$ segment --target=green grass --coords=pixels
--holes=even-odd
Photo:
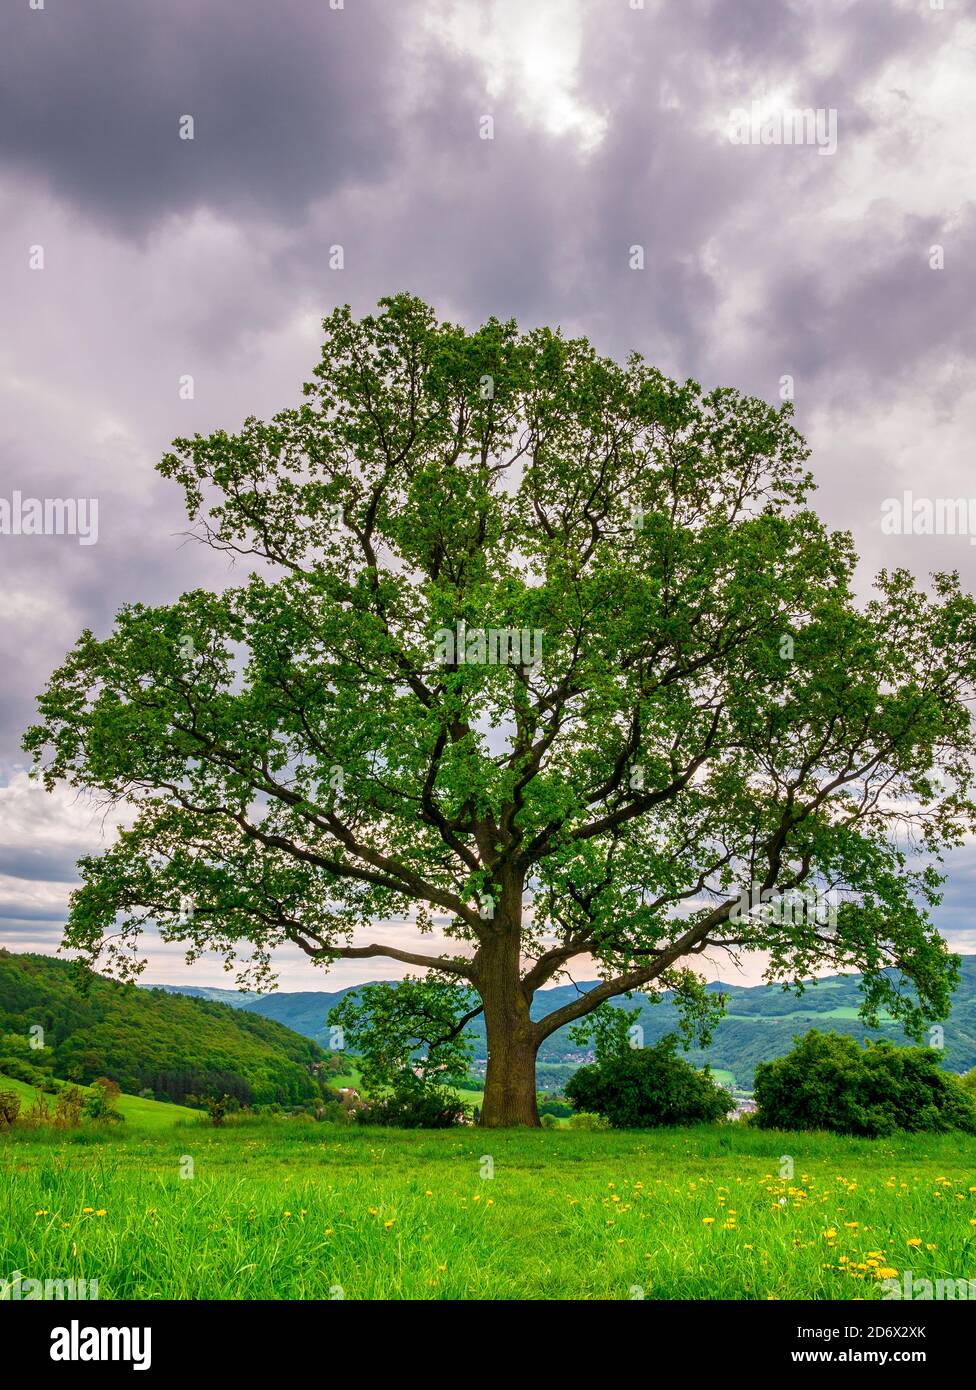
[[[98,1279],[100,1298],[594,1299],[665,1298],[879,1298],[878,1268],[911,1269],[916,1278],[976,1278],[976,1139],[954,1136],[861,1141],[823,1135],[766,1133],[740,1125],[663,1132],[483,1131],[404,1132],[252,1118],[218,1130],[200,1122],[156,1132],[90,1127],[77,1131],[13,1130],[0,1140],[0,1277]],[[780,1178],[784,1155],[792,1156],[794,1177]]]
[[[727,1085],[736,1085],[736,1080],[734,1073],[730,1070],[718,1068],[713,1068],[712,1073],[713,1079],[720,1084]]]
[[[174,1104],[162,1103],[130,1095],[120,1095],[116,1102],[116,1107],[124,1117],[125,1123],[129,1128],[152,1131],[170,1129],[179,1122],[195,1121],[201,1117],[201,1111]],[[40,1095],[52,1111],[56,1098],[25,1083],[0,1075],[0,1090],[14,1091],[20,1098],[24,1110]]]

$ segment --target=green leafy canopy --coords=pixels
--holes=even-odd
[[[881,573],[869,603],[855,600],[851,536],[828,531],[808,505],[807,449],[786,406],[667,379],[635,355],[622,365],[599,355],[587,341],[492,320],[473,332],[441,321],[418,299],[398,294],[358,321],[345,307],[327,317],[322,355],[299,405],[236,432],[176,440],[159,471],[182,486],[196,532],[208,545],[252,561],[245,581],[218,594],[190,591],[168,607],[126,606],[104,640],[86,631],[46,688],[26,744],[49,787],[64,782],[134,808],[130,826],[106,852],[83,860],[65,944],[132,970],[146,921],[196,954],[214,948],[266,980],[272,951],[290,941],[321,963],[383,955],[460,981],[526,1030],[524,1002],[581,956],[596,960],[604,983],[533,1026],[535,1041],[619,993],[660,983],[675,964],[704,951],[765,951],[771,980],[796,981],[823,965],[865,972],[867,1013],[885,1004],[914,1024],[947,1010],[952,962],[927,913],[938,898],[940,857],[973,827],[971,698],[976,670],[976,606],[950,573],[921,589],[907,572]],[[830,917],[736,911],[751,884],[773,899],[790,889],[837,894]],[[444,633],[532,635],[508,660],[458,660]],[[438,955],[372,940],[376,923],[404,920],[453,943]],[[500,961],[512,983],[499,997]]]

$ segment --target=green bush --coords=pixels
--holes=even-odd
[[[451,1127],[461,1123],[464,1116],[464,1105],[452,1093],[436,1091],[420,1091],[374,1099],[355,1112],[358,1123],[405,1128],[439,1129]]]
[[[724,1119],[735,1106],[730,1093],[714,1081],[709,1070],[699,1071],[677,1055],[677,1039],[669,1034],[654,1046],[641,1049],[628,1049],[625,1053],[579,1069],[566,1083],[565,1094],[576,1112],[593,1112],[605,1116],[613,1128],[641,1128],[713,1122]]]
[[[60,1128],[75,1128],[80,1124],[85,1100],[84,1094],[78,1086],[71,1085],[60,1090],[57,1097],[54,1114],[54,1124]]]
[[[101,1078],[93,1083],[84,1099],[82,1106],[82,1114],[85,1118],[119,1123],[124,1121],[124,1117],[116,1107],[115,1102],[120,1092],[116,1083],[105,1078]]]
[[[899,1130],[918,1132],[947,1132],[957,1129],[976,1134],[976,1102],[957,1077],[941,1069],[939,1052],[931,1048],[898,1046],[888,1040],[869,1042],[862,1049],[852,1037],[812,1030],[799,1039],[787,1056],[757,1066],[755,1080],[758,1124],[764,1128],[829,1131],[866,1137],[884,1136]]]
[[[20,1111],[20,1100],[18,1095],[13,1092],[0,1090],[0,1130],[14,1124]]]
[[[569,1121],[569,1128],[580,1130],[604,1130],[610,1128],[610,1123],[605,1115],[589,1112],[580,1112],[573,1115]]]

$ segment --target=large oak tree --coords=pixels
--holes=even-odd
[[[536,1124],[535,1053],[546,1036],[624,991],[675,984],[700,952],[763,950],[772,980],[796,982],[822,966],[864,971],[866,1016],[884,1004],[913,1026],[947,1011],[954,964],[926,912],[938,896],[940,855],[973,827],[971,699],[976,671],[976,608],[953,575],[937,575],[923,592],[906,572],[882,573],[871,601],[856,601],[851,537],[828,531],[808,506],[807,450],[785,406],[667,379],[635,355],[624,366],[598,355],[586,341],[491,320],[474,333],[440,321],[422,301],[399,294],[359,321],[343,308],[326,318],[323,353],[300,406],[238,431],[176,441],[159,470],[182,485],[198,536],[247,562],[244,582],[221,593],[188,592],[169,607],[126,606],[107,639],[84,633],[39,700],[40,722],[25,737],[49,787],[64,781],[133,808],[129,827],[105,853],[83,860],[64,942],[119,971],[134,968],[146,921],[196,954],[214,949],[265,974],[274,948],[291,941],[319,963],[384,956],[456,982],[481,1000],[489,1046],[483,1124]],[[539,988],[566,976],[575,960],[603,983],[536,1021],[529,1010]],[[776,911],[779,894],[836,894],[836,910]],[[437,955],[424,940],[436,927],[450,947]],[[751,913],[740,904],[750,889],[767,901]]]

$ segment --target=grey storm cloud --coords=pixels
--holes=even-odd
[[[396,155],[397,128],[389,106],[398,37],[411,7],[374,0],[351,0],[340,10],[325,1],[279,0],[273,5],[240,4],[238,0],[138,0],[87,0],[83,5],[5,6],[0,21],[0,160],[47,181],[54,192],[90,214],[125,228],[147,228],[154,219],[201,205],[218,205],[242,215],[286,221],[301,217],[309,203],[348,182],[379,177]],[[184,114],[194,117],[195,139],[179,139],[179,122]]]

